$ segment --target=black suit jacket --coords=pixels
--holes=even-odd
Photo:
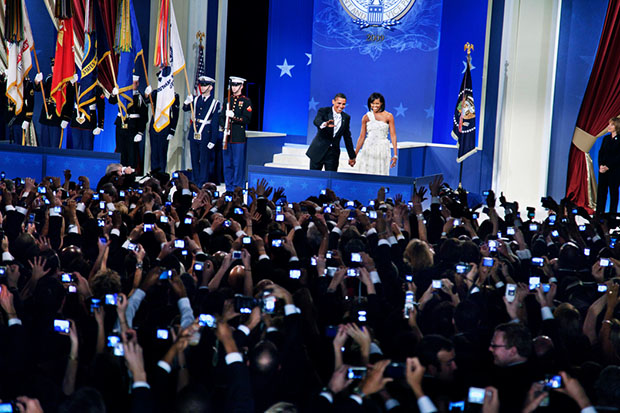
[[[350,159],[355,159],[356,156],[352,141],[350,127],[350,116],[343,112],[341,113],[342,119],[341,125],[336,135],[333,137],[333,128],[330,127],[320,128],[321,124],[333,119],[333,114],[332,107],[325,107],[319,109],[313,123],[318,129],[317,133],[306,153],[306,154],[312,161],[317,162],[321,161],[333,143],[339,149],[341,136],[344,138],[346,148]]]

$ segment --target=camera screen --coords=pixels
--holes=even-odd
[[[242,257],[242,252],[240,251],[233,251],[232,254],[232,258],[235,259],[241,259]]]
[[[362,262],[362,258],[360,253],[351,253],[351,261],[354,262]]]
[[[192,223],[192,219],[191,217],[188,217],[184,218],[184,224],[189,225],[193,224]]]
[[[301,276],[301,270],[297,269],[291,269],[289,272],[289,277],[292,279],[299,279]]]
[[[600,266],[602,267],[606,267],[611,265],[611,261],[607,258],[601,258],[600,261]]]
[[[273,240],[272,241],[272,246],[275,247],[281,247],[282,245],[282,239],[275,239]]]
[[[367,371],[367,367],[350,367],[347,372],[347,378],[350,379],[363,379],[365,376]]]
[[[540,286],[540,277],[530,277],[529,280],[529,288],[530,290],[534,290]]]
[[[105,297],[105,301],[104,301],[106,305],[110,305],[115,306],[117,305],[117,294],[106,294]]]
[[[597,289],[598,292],[606,292],[608,289],[607,285],[605,284],[598,284]]]
[[[70,283],[72,281],[72,277],[71,274],[67,273],[63,273],[61,276],[61,281],[64,283]]]
[[[184,248],[185,246],[185,242],[186,241],[177,239],[177,240],[174,241],[174,244],[175,248]]]
[[[533,257],[531,260],[532,265],[540,267],[544,266],[544,259],[540,257]]]
[[[494,258],[490,257],[484,257],[483,260],[483,266],[488,267],[492,267],[494,264]]]
[[[154,224],[144,224],[144,232],[148,232],[153,231],[153,228]]]
[[[442,287],[442,281],[440,280],[432,280],[432,288],[437,289],[441,289]]]
[[[204,327],[215,328],[216,324],[216,320],[214,316],[210,314],[200,314],[199,317],[199,325],[203,326]]]
[[[486,391],[482,388],[471,387],[469,388],[468,397],[468,402],[471,403],[478,404],[482,404],[484,400]]]
[[[161,216],[160,218],[160,222],[163,223],[168,223],[169,221],[168,217],[166,216]]]
[[[55,320],[54,321],[54,331],[69,334],[70,328],[70,322],[67,320],[57,319]]]
[[[157,339],[166,340],[169,338],[169,331],[166,329],[157,329],[156,335]]]
[[[161,280],[170,279],[172,276],[172,271],[170,270],[164,270],[160,275],[159,279]]]
[[[352,268],[348,268],[350,269],[347,269],[347,276],[350,277],[356,277],[358,276],[358,272],[357,269]]]

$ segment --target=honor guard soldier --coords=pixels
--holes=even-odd
[[[231,76],[229,79],[229,96],[226,102],[226,110],[221,112],[220,119],[220,126],[224,131],[224,136],[225,144],[231,143],[223,153],[224,173],[224,177],[227,191],[232,191],[237,187],[245,188],[246,168],[246,154],[247,148],[246,129],[251,119],[252,111],[252,105],[250,99],[242,95],[243,84],[246,80],[242,78]]]
[[[136,169],[138,165],[139,142],[142,141],[148,119],[148,107],[143,96],[138,89],[140,77],[134,74],[133,79],[133,87],[132,91],[126,94],[132,94],[133,100],[129,103],[126,111],[127,115],[124,121],[121,116],[120,109],[115,121],[116,129],[116,152],[121,152],[121,165],[128,165]],[[116,105],[118,102],[118,89],[114,88],[112,94],[109,99],[109,103]]]
[[[65,105],[60,118],[56,112],[56,106],[55,102],[51,97],[52,76],[54,64],[54,58],[51,58],[51,73],[43,80],[43,73],[37,73],[34,80],[35,85],[33,89],[37,92],[41,92],[43,84],[43,92],[47,108],[47,113],[44,105],[42,106],[39,121],[41,128],[41,132],[39,141],[39,145],[43,147],[53,147],[58,148],[60,144],[61,134],[61,128],[64,129],[68,126],[71,115],[71,106]]]
[[[169,116],[170,120],[168,125],[159,132],[155,131],[154,126],[154,115],[151,119],[149,126],[149,132],[151,151],[151,171],[158,170],[165,174],[167,165],[167,155],[169,142],[174,137],[179,116],[179,95],[175,92],[175,98],[169,110]],[[157,90],[153,91],[149,85],[145,90],[145,95],[147,99],[152,95],[152,103],[154,111],[157,106]]]
[[[71,86],[67,88],[67,101],[70,102],[70,94],[74,105],[70,124],[72,136],[72,149],[93,150],[94,137],[103,132],[105,113],[105,97],[103,90],[100,86],[96,86],[95,93],[95,101],[87,105],[82,107],[82,110],[78,110],[78,104],[75,93],[75,84],[77,81],[77,73],[71,81]]]
[[[198,84],[200,95],[196,96],[188,95],[183,106],[184,111],[190,111],[192,102],[193,104],[195,117],[195,129],[193,119],[189,129],[188,138],[190,145],[193,181],[200,186],[207,182],[210,182],[215,172],[215,153],[214,149],[220,137],[219,130],[219,122],[220,102],[211,95],[214,86],[215,80],[209,77],[201,76],[198,80]]]
[[[7,115],[9,134],[9,140],[13,143],[21,145],[25,134],[30,126],[30,122],[32,121],[34,106],[34,90],[33,83],[27,78],[25,78],[23,84],[23,98],[24,100],[21,112],[16,115],[15,112],[15,104],[9,99],[7,99]],[[6,80],[4,90],[6,91]]]

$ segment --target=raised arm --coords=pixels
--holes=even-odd
[[[393,148],[393,156],[391,159],[390,169],[391,168],[395,167],[398,157],[397,141],[397,137],[395,129],[395,125],[394,116],[390,113],[388,113],[388,122],[390,133],[390,137]]]
[[[362,119],[362,123],[361,128],[360,135],[357,141],[355,152],[356,154],[357,155],[362,147],[365,140],[366,135],[367,131],[366,130],[366,126],[368,121],[368,117],[366,113]]]

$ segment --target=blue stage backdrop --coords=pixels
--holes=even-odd
[[[268,131],[286,133],[290,135],[305,135],[308,112],[308,105],[310,86],[310,73],[312,66],[312,22],[313,0],[271,0],[269,10],[269,25],[267,51],[264,107],[263,130]]]
[[[481,124],[480,117],[484,60],[486,46],[485,41],[487,29],[488,0],[481,0],[470,2],[464,2],[460,0],[444,0],[441,21],[441,42],[439,47],[434,110],[433,143],[446,144],[456,144],[451,135],[453,127],[453,116],[466,64],[466,53],[463,46],[467,43],[473,44],[471,76],[477,122],[477,132],[479,132]],[[481,136],[477,133],[477,141],[479,144]],[[488,131],[492,137],[495,131]]]
[[[394,115],[398,141],[432,142],[432,136],[438,51],[439,47],[442,1],[437,0],[322,0],[315,2],[313,32],[312,68],[308,122],[308,142],[317,133],[313,121],[318,108],[331,105],[332,97],[339,92],[345,93],[348,99],[346,111],[352,116],[351,130],[355,142],[360,130],[362,117],[367,111],[367,98],[373,92],[381,92],[386,98],[386,109]]]

